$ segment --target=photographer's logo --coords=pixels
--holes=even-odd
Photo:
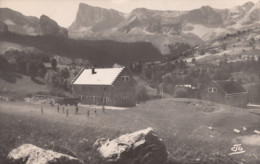
[[[232,153],[228,154],[231,155],[240,154],[245,153],[245,152],[242,146],[240,145],[242,144],[237,144],[233,145],[233,147],[231,149]]]

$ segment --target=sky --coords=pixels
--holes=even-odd
[[[226,8],[231,8],[236,6],[241,5],[250,0],[0,0],[0,8],[9,8],[22,13],[27,16],[35,16],[39,18],[43,14],[48,16],[52,19],[56,21],[59,25],[65,27],[69,27],[75,19],[77,13],[78,7],[80,3],[85,3],[92,6],[96,6],[104,8],[113,9],[126,13],[130,12],[136,8],[145,8],[157,10],[176,10],[181,11],[186,10],[190,10],[198,8],[208,5],[212,7],[221,9]],[[250,1],[255,3],[260,0],[252,0]]]

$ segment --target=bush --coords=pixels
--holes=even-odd
[[[137,89],[137,97],[139,102],[144,102],[148,100],[149,98],[147,91],[145,87],[146,86],[139,86]]]
[[[68,79],[70,77],[70,73],[68,69],[66,68],[62,69],[60,71],[61,78],[62,76],[64,79]]]
[[[188,90],[185,88],[183,88],[179,87],[181,88],[176,88],[174,92],[174,97],[177,98],[188,98],[189,96]]]

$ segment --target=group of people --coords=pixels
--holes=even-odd
[[[78,114],[79,110],[79,108],[77,104],[75,107],[75,114]],[[102,111],[104,114],[105,110],[105,106],[102,106]],[[87,115],[89,118],[90,114],[90,110],[87,110]],[[58,104],[57,109],[58,114],[59,113],[60,107]],[[94,112],[97,116],[97,109],[95,109]],[[64,105],[62,108],[62,113],[64,113]],[[67,117],[68,115],[68,108],[66,114],[67,112]]]

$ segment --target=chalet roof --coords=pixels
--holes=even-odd
[[[112,85],[113,83],[121,72],[123,71],[124,67],[120,68],[95,68],[95,74],[92,74],[92,69],[85,69],[80,72],[82,73],[79,73],[78,77],[74,80],[73,84],[78,85]]]
[[[215,83],[225,92],[227,93],[225,94],[233,94],[246,93],[247,91],[243,86],[236,81],[230,80],[227,80],[223,81],[212,81]]]

